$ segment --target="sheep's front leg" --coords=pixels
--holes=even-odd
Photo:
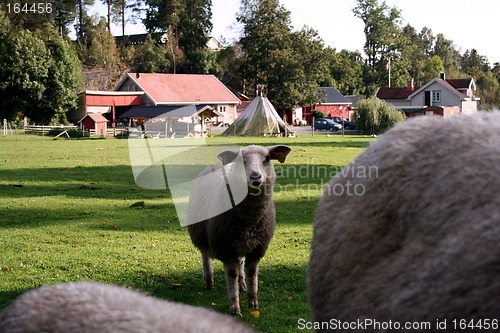
[[[240,269],[238,278],[239,282],[239,286],[240,292],[246,292],[247,290],[247,286],[245,280],[245,274],[244,269],[243,258],[239,258],[239,265]]]
[[[213,290],[215,288],[214,287],[213,266],[211,258],[203,254],[202,255],[203,275],[204,280],[205,284],[205,289],[209,290]]]
[[[239,282],[240,264],[239,266],[240,260],[235,260],[237,261],[224,262],[224,267],[226,280],[227,284],[229,303],[230,307],[229,308],[230,313],[234,315],[241,315],[240,307],[239,302]]]
[[[258,291],[258,280],[259,264],[260,258],[255,258],[247,257],[245,263],[245,270],[248,286],[247,293],[248,299],[248,303],[250,308],[258,308],[258,299],[257,295]]]

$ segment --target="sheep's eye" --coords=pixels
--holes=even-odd
[[[267,155],[264,161],[264,163],[269,163],[271,158],[269,157],[271,156]]]

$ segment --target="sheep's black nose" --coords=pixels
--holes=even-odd
[[[252,171],[250,175],[250,179],[254,180],[258,180],[262,178],[262,175],[259,173],[255,171]]]

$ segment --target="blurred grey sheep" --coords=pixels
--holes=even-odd
[[[119,333],[131,333],[190,332],[194,333],[203,332],[254,332],[253,330],[230,317],[202,308],[170,302],[147,296],[135,291],[110,285],[95,283],[82,282],[78,283],[68,283],[42,287],[29,291],[18,298],[0,314],[0,332],[5,333]]]
[[[315,321],[323,322],[332,320],[353,321],[366,319],[405,322],[428,321],[436,331],[436,320],[447,320],[447,330],[454,330],[451,320],[490,319],[498,318],[500,309],[500,113],[478,113],[471,115],[462,115],[446,118],[425,116],[400,123],[377,140],[329,183],[317,208],[308,277],[310,303]],[[326,324],[325,331],[334,330]],[[371,332],[377,327],[366,327]]]
[[[272,195],[276,176],[271,160],[278,159],[282,164],[292,148],[286,146],[279,145],[270,147],[250,146],[240,149],[227,150],[220,153],[218,157],[222,162],[208,167],[200,173],[199,177],[212,173],[220,169],[240,156],[244,163],[243,178],[243,186],[248,187],[248,193],[238,205],[218,215],[187,226],[193,243],[202,253],[203,274],[206,289],[214,289],[212,258],[217,258],[223,262],[227,285],[230,310],[230,314],[240,314],[239,295],[239,290],[246,291],[248,282],[248,299],[249,307],[258,308],[258,273],[260,260],[264,255],[275,230],[275,207]],[[207,203],[206,196],[221,197],[214,190],[226,191],[226,187],[223,183],[218,186],[207,187],[206,183],[195,187],[190,198],[187,218],[191,221],[195,220],[194,216],[205,211],[204,207]],[[225,182],[222,176],[214,181]],[[243,257],[245,261],[243,266]]]

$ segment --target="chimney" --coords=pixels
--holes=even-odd
[[[445,80],[446,80],[446,73],[443,71],[441,71],[440,74],[440,79]]]
[[[414,78],[410,78],[408,81],[408,87],[410,90],[414,90]]]

